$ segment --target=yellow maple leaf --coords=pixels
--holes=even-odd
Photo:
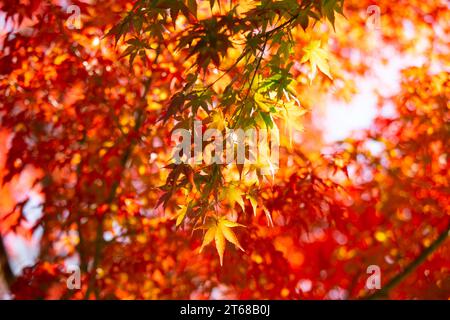
[[[187,206],[182,205],[180,209],[178,210],[177,214],[176,227],[177,227],[181,224],[185,217],[187,212]]]
[[[269,112],[271,107],[271,104],[273,104],[273,101],[270,100],[264,97],[264,96],[261,92],[257,91],[254,95],[254,100],[257,105],[261,110],[265,112]]]
[[[245,207],[244,202],[242,197],[243,193],[243,192],[234,185],[233,184],[228,187],[223,188],[221,195],[221,200],[227,200],[231,207],[232,208],[234,208],[236,202],[237,203],[238,203],[242,209],[242,211],[245,211]]]
[[[224,130],[227,125],[227,121],[226,121],[223,113],[222,110],[218,109],[213,111],[210,116],[210,123],[208,127],[209,128],[211,128],[216,129],[220,131]]]
[[[258,178],[265,175],[271,175],[273,180],[276,171],[278,170],[277,154],[278,150],[274,148],[274,142],[279,141],[279,130],[276,123],[274,121],[272,127],[269,132],[267,132],[266,138],[260,139],[257,142],[257,149],[256,153],[252,153],[254,160],[250,162],[248,168],[247,175],[253,172],[256,172]]]
[[[301,63],[308,61],[310,62],[312,74],[311,76],[311,80],[314,79],[317,73],[317,68],[331,79],[332,79],[328,63],[328,59],[329,60],[327,51],[321,48],[321,40],[312,40],[303,50],[305,53],[300,62]]]
[[[200,250],[202,253],[203,248],[209,244],[214,240],[215,244],[220,260],[220,264],[223,265],[223,257],[226,244],[226,240],[233,244],[241,250],[244,251],[237,238],[235,234],[231,228],[236,227],[245,227],[244,225],[228,220],[224,217],[218,218],[220,219],[211,218],[207,224],[201,228],[207,230],[204,237]]]
[[[256,216],[257,208],[257,202],[256,198],[252,195],[247,195],[247,199],[249,199],[252,206],[254,216]]]
[[[288,133],[290,145],[292,146],[292,135],[294,130],[302,132],[304,128],[300,119],[306,112],[306,109],[301,109],[299,105],[297,105],[295,101],[292,100],[285,103],[279,110],[279,117],[283,119],[285,123],[285,127]]]

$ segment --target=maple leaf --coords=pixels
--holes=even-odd
[[[254,95],[254,100],[261,110],[265,112],[269,112],[271,107],[271,104],[274,102],[264,97],[264,95],[259,91],[257,91]]]
[[[253,210],[254,216],[256,216],[257,202],[256,198],[252,195],[247,195],[247,200],[248,198],[250,202]]]
[[[321,40],[312,40],[303,50],[305,53],[300,62],[303,63],[309,61],[311,66],[311,80],[314,79],[317,73],[317,68],[331,79],[333,79],[331,75],[328,63],[328,52],[321,48]]]
[[[223,188],[221,195],[221,200],[227,200],[231,207],[232,208],[234,208],[235,204],[238,203],[242,209],[242,211],[245,211],[245,207],[244,202],[242,197],[243,193],[238,187],[234,185],[231,185],[228,187]]]
[[[220,219],[211,218],[206,225],[202,226],[201,229],[207,229],[202,244],[199,251],[201,253],[204,247],[210,244],[214,239],[215,244],[220,260],[220,264],[223,265],[223,257],[226,244],[226,240],[233,244],[241,250],[245,252],[231,228],[236,227],[245,227],[244,225],[228,220],[224,217],[218,218]]]
[[[177,214],[176,225],[177,227],[181,224],[185,217],[188,210],[188,206],[182,205],[180,209],[178,210]]]
[[[223,113],[222,110],[218,109],[219,110],[214,110],[209,117],[210,123],[208,127],[211,128],[216,129],[220,131],[224,130],[227,125],[227,121],[226,121]]]
[[[257,143],[257,153],[252,153],[254,160],[249,164],[247,173],[256,172],[259,178],[262,175],[270,175],[273,179],[278,168],[278,164],[276,158],[276,152],[278,151],[272,149],[274,145],[270,145],[269,141],[279,141],[279,130],[275,122],[270,119],[272,128],[268,134],[266,139],[259,140]]]
[[[304,127],[300,121],[300,119],[306,112],[306,110],[299,107],[294,100],[286,102],[283,106],[279,108],[279,117],[283,119],[285,123],[285,127],[289,137],[289,142],[292,147],[292,134],[294,130],[303,131]]]

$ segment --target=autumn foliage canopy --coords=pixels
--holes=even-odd
[[[1,270],[11,296],[18,299],[351,299],[378,298],[405,299],[450,299],[450,188],[449,184],[450,94],[450,12],[447,1],[289,0],[240,1],[230,0],[110,0],[106,1],[0,0],[0,198]],[[231,129],[269,129],[279,137],[279,163],[273,168],[270,158],[259,157],[251,163],[173,162],[173,150],[178,142],[171,133],[180,128],[192,131],[199,120],[201,134],[212,128],[224,133]],[[350,104],[361,91],[361,84],[377,77],[376,71],[392,65],[394,60],[403,62],[397,73],[383,73],[373,91],[375,113],[368,126],[331,142],[324,138],[329,127],[341,125],[339,118],[325,125],[323,114],[337,104]],[[14,271],[10,267],[17,237],[39,243],[33,263]],[[67,266],[76,265],[81,271],[81,288],[72,291],[66,287]],[[367,288],[368,266],[377,266],[381,273],[381,289]],[[346,117],[356,123],[356,107],[348,110]]]

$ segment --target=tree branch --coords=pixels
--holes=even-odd
[[[370,300],[377,299],[381,299],[388,298],[389,292],[399,284],[406,278],[436,250],[447,238],[450,232],[450,222],[445,230],[441,233],[435,241],[427,248],[413,261],[400,273],[390,280],[382,289],[371,295],[365,298]]]
[[[91,293],[93,289],[97,300],[99,297],[99,291],[95,288],[96,278],[96,271],[100,263],[101,257],[101,252],[103,248],[104,241],[103,240],[103,228],[104,216],[102,216],[98,222],[96,233],[94,258],[87,290],[85,294],[85,299],[89,299]],[[113,183],[110,193],[105,201],[108,205],[112,204],[116,196],[117,190],[120,184],[126,164],[130,157],[135,146],[139,139],[133,138],[131,142],[128,145],[121,159],[121,172],[119,180]],[[131,136],[139,130],[144,121],[145,105],[137,110],[135,125],[129,135]],[[145,88],[141,98],[145,100],[152,81],[151,76],[145,83]],[[155,63],[157,62],[159,55],[159,48],[154,62]]]

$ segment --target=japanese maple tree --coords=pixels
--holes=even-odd
[[[165,0],[70,1],[70,7],[55,0],[0,1],[3,25],[0,41],[0,181],[0,232],[3,238],[12,234],[26,238],[39,237],[39,253],[34,265],[13,273],[8,262],[9,241],[0,241],[0,267],[13,297],[20,299],[207,299],[212,298],[269,299],[450,298],[450,203],[448,145],[450,136],[449,11],[445,1],[377,1],[381,30],[367,22],[370,1],[338,0],[221,1]],[[342,140],[327,144],[322,137],[325,129],[311,115],[325,99],[350,101],[358,91],[357,79],[370,78],[376,61],[388,60],[383,49],[390,48],[399,58],[420,57],[420,63],[411,64],[402,69],[396,92],[390,95],[379,87],[377,115],[369,127]],[[279,139],[279,164],[269,158],[258,157],[252,162],[174,162],[174,131],[181,128],[194,133],[198,122],[200,134],[212,128],[225,135],[231,130],[268,130]],[[68,264],[81,268],[81,287],[74,291],[66,286]],[[368,266],[377,266],[381,272],[381,290],[367,288]],[[40,198],[38,219],[29,218],[32,197]],[[201,146],[202,153],[213,143],[212,139]],[[22,180],[20,191],[10,191]]]

